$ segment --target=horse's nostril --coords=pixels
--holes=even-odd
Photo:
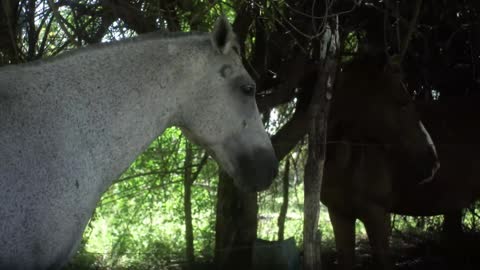
[[[243,155],[239,155],[239,167],[240,177],[243,183],[250,186],[257,191],[265,190],[269,187],[278,173],[278,161],[272,151],[264,149],[258,149],[251,154]]]

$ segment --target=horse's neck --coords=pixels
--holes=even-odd
[[[165,42],[145,40],[141,42],[129,42],[122,44],[84,50],[65,57],[27,68],[35,69],[45,77],[52,76],[51,79],[39,79],[36,83],[42,87],[49,89],[50,98],[60,100],[59,117],[53,121],[63,121],[68,123],[54,127],[67,128],[71,134],[78,134],[80,142],[76,147],[85,149],[80,157],[94,164],[96,172],[101,176],[101,181],[106,187],[120,175],[147,146],[169,126],[174,123],[178,108],[188,98],[182,82],[189,81],[188,60],[176,53],[188,49],[192,42],[176,41],[170,40]],[[176,51],[171,54],[167,52],[169,48]]]
[[[108,117],[111,121],[110,126],[111,133],[109,138],[114,140],[114,145],[105,144],[104,152],[109,152],[111,156],[118,157],[118,162],[107,157],[105,168],[113,168],[114,172],[119,173],[128,167],[136,156],[146,149],[153,139],[160,135],[168,127],[177,123],[177,112],[188,97],[184,88],[183,82],[190,80],[188,72],[189,61],[182,55],[174,55],[188,49],[188,45],[180,41],[176,42],[166,41],[164,49],[162,43],[159,43],[160,47],[142,48],[132,48],[143,53],[137,56],[126,58],[124,63],[115,63],[126,70],[121,71],[122,75],[118,76],[118,71],[110,70],[112,76],[117,75],[116,80],[119,80],[115,88],[109,90],[115,92],[121,86],[129,86],[121,89],[121,93],[115,95],[123,102],[113,107]],[[165,52],[159,60],[158,50]],[[143,55],[144,51],[157,53]],[[115,179],[120,175],[111,175]]]

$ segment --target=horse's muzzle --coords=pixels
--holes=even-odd
[[[238,156],[239,166],[238,174],[239,178],[239,187],[247,191],[262,191],[268,188],[272,183],[278,172],[279,163],[275,155],[273,150],[263,149],[259,148],[254,150],[249,154],[242,154]]]

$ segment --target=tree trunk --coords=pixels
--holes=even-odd
[[[278,240],[280,241],[284,240],[284,232],[286,216],[288,208],[289,200],[289,176],[290,162],[289,158],[287,158],[285,164],[285,168],[284,175],[282,180],[283,184],[283,200],[277,224],[278,224]]]
[[[184,165],[184,201],[185,223],[185,231],[186,249],[187,269],[191,269],[193,263],[195,259],[194,252],[194,240],[192,218],[191,190],[193,183],[194,179],[192,174],[193,156],[193,152],[191,143],[187,141],[186,144],[186,149]]]
[[[257,222],[257,213],[258,209],[256,192],[247,193],[240,190],[235,187],[232,179],[223,171],[219,175],[219,180],[217,198],[216,239],[215,248],[215,263],[218,269],[247,270],[251,268],[252,248],[256,236]]]
[[[16,36],[17,32],[17,23],[18,21],[17,12],[19,1],[7,0],[2,0],[0,3],[0,66],[5,64],[16,63],[20,62],[18,57],[17,38]]]
[[[321,269],[320,246],[320,235],[317,229],[318,225],[320,209],[320,196],[324,165],[326,153],[326,138],[329,103],[332,96],[333,81],[335,77],[336,65],[335,53],[338,45],[338,30],[336,25],[332,27],[327,25],[320,44],[320,59],[317,80],[309,109],[308,153],[307,163],[305,167],[304,194],[304,270],[316,270]]]

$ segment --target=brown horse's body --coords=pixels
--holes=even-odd
[[[432,135],[441,164],[442,164],[432,181],[422,183],[423,177],[410,168],[410,161],[417,162],[402,153],[400,148],[371,139],[364,130],[352,129],[344,129],[345,122],[332,113],[330,132],[330,142],[327,148],[327,158],[324,182],[322,189],[322,201],[328,208],[336,239],[339,266],[343,269],[353,269],[355,240],[355,220],[360,219],[365,225],[375,258],[383,268],[390,268],[388,245],[390,233],[390,213],[413,215],[434,215],[448,213],[468,206],[480,193],[480,181],[475,170],[480,164],[480,160],[477,156],[480,148],[475,139],[480,138],[480,131],[473,128],[480,113],[471,101],[466,103],[457,102],[450,104],[439,102],[420,106],[423,122]],[[360,78],[359,87],[389,87],[384,84],[379,84],[379,80],[367,80]],[[338,107],[336,110],[350,110],[345,107]],[[334,112],[335,103],[332,103],[332,112]],[[349,77],[355,81],[359,79]]]
[[[442,166],[435,176],[434,181],[424,185],[402,187],[402,181],[401,173],[392,179],[400,188],[396,200],[392,207],[391,212],[401,214],[419,216],[437,215],[452,212],[467,207],[475,200],[480,197],[480,175],[478,171],[480,164],[480,159],[477,155],[480,151],[480,130],[477,126],[477,122],[480,116],[480,110],[475,100],[465,98],[461,99],[457,98],[446,102],[442,101],[429,104],[418,104],[425,123],[432,135],[437,147]]]

